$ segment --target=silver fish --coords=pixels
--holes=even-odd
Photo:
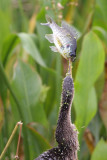
[[[64,21],[62,21],[61,27],[56,24],[53,20],[52,18],[47,15],[46,16],[47,23],[41,23],[41,25],[45,25],[51,28],[51,29],[53,33],[54,34],[46,34],[45,37],[50,43],[54,43],[56,45],[54,46],[50,46],[51,50],[54,52],[58,52],[66,59],[72,58],[71,59],[73,62],[76,56],[76,51],[77,45],[76,41],[77,37],[76,30],[75,32],[74,28],[69,25]]]

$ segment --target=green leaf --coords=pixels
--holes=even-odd
[[[41,84],[42,86],[41,80],[38,74],[29,67],[30,66],[26,64],[21,61],[18,61],[18,63],[15,68],[13,77],[12,86],[13,89],[22,107],[21,109],[24,117],[26,121],[26,123],[30,122],[34,120],[35,120],[36,114],[42,116],[42,119],[39,118],[38,120],[36,117],[36,121],[42,123],[43,125],[47,124],[47,122],[46,117],[44,112],[43,107],[38,107],[38,105],[36,105],[39,99],[40,94],[41,90]],[[15,118],[19,120],[19,118],[16,111],[15,105],[16,104],[12,103],[12,107]],[[13,102],[12,100],[11,102]]]
[[[3,125],[4,117],[4,116],[3,103],[0,95],[0,133]]]
[[[2,99],[5,99],[7,95],[7,86],[5,85],[4,78],[1,71],[1,65],[0,68],[0,97],[1,95]]]
[[[2,53],[1,58],[3,65],[5,66],[10,58],[11,58],[12,54],[13,52],[14,54],[13,50],[16,46],[16,45],[20,44],[21,41],[21,43],[23,48],[26,50],[27,54],[31,55],[33,59],[47,71],[50,73],[55,74],[56,74],[54,70],[50,68],[48,68],[45,64],[44,60],[43,60],[39,51],[37,47],[36,46],[38,42],[37,36],[33,34],[21,33],[20,34],[16,35],[18,34],[10,34],[5,40],[3,44],[2,50],[1,53]]]
[[[96,26],[92,28],[95,32],[95,34],[96,32],[98,36],[104,41],[105,41],[105,44],[107,44],[107,31],[101,27],[97,26]]]
[[[21,41],[22,45],[22,46],[27,52],[29,54],[34,58],[37,63],[44,67],[46,67],[46,66],[43,59],[42,59],[41,55],[39,51],[34,43],[34,41],[32,39],[28,34],[24,33],[19,33],[18,35]]]
[[[105,0],[102,1],[98,0],[96,2],[96,3],[101,10],[103,17],[107,25],[106,17],[107,19],[107,1]]]
[[[18,37],[14,34],[10,34],[5,40],[3,44],[2,50],[1,54],[2,52],[1,56],[2,62],[4,66],[5,66],[7,62],[9,57],[11,57],[11,53],[17,44],[18,42]]]
[[[93,24],[94,26],[98,26],[104,28],[106,31],[107,29],[107,19],[106,21],[107,13],[107,1],[106,0],[100,1],[101,0],[96,0],[95,8],[94,15]]]
[[[102,138],[98,143],[92,155],[91,160],[107,160],[107,144]]]
[[[11,94],[11,95],[13,98],[16,105],[16,108],[14,104],[14,106],[16,110],[15,111],[15,112],[18,111],[20,115],[21,120],[24,122],[24,124],[26,124],[25,123],[25,119],[23,114],[21,108],[22,107],[18,99],[15,94],[15,93],[10,84],[5,73],[4,68],[3,70],[3,66],[0,62],[0,70],[1,74],[0,75],[1,75],[3,79],[2,79],[4,83],[9,90]],[[30,159],[29,158],[29,151],[28,138],[27,139],[28,135],[26,129],[25,131],[25,126],[26,125],[24,125],[23,126],[23,133],[25,138],[24,143],[24,150],[25,148],[26,156],[25,154],[26,160]],[[17,123],[19,120],[18,118],[18,121],[16,116],[15,119]]]
[[[77,71],[75,82],[75,91],[74,102],[76,113],[76,125],[80,132],[84,130],[80,128],[84,126],[86,127],[91,120],[94,116],[96,112],[97,104],[96,94],[95,91],[94,87],[93,87],[96,81],[99,77],[104,68],[104,50],[102,45],[99,39],[96,35],[96,34],[91,31],[84,37],[81,54],[79,65]]]
[[[82,131],[80,130],[84,131],[83,130],[82,127],[86,127],[89,123],[96,113],[97,109],[97,102],[96,95],[94,87],[93,87],[88,90],[81,86],[81,87],[75,85],[75,89],[74,104],[76,108],[77,106],[79,107],[74,109],[76,109],[76,125],[79,131]]]
[[[1,51],[2,45],[4,41],[4,40],[10,33],[10,29],[9,29],[11,21],[10,13],[5,10],[6,11],[0,10],[0,23],[1,21],[0,30],[0,54],[2,54]]]
[[[44,85],[43,85],[41,90],[40,101],[44,103],[46,99],[47,95],[48,92],[50,88],[48,86]]]
[[[29,130],[31,134],[34,138],[35,140],[34,139],[35,143],[35,147],[37,148],[36,151],[37,152],[39,153],[36,155],[38,155],[43,152],[46,151],[46,150],[51,148],[51,146],[47,140],[35,129],[28,125]]]
[[[36,103],[36,105],[31,106],[31,114],[32,112],[33,121],[37,122],[41,124],[46,127],[48,127],[48,122],[46,117],[46,113],[45,113],[43,104],[39,101]],[[39,98],[40,99],[41,98],[41,94]],[[41,119],[41,117],[42,117],[42,118]]]
[[[82,49],[81,54],[82,52],[80,59],[79,67],[78,68],[76,78],[76,82],[78,82],[85,85],[88,84],[87,87],[90,88],[95,82],[103,70],[104,68],[104,62],[105,58],[104,51],[103,47],[99,39],[96,34],[91,31],[91,32],[88,33],[85,37],[83,41]]]
[[[89,92],[88,101],[87,106],[87,110],[86,114],[88,115],[85,115],[85,119],[86,117],[85,121],[85,125],[86,127],[95,115],[97,110],[97,99],[95,89],[96,88],[92,87]]]

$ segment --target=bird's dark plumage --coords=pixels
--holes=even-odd
[[[61,107],[58,121],[56,131],[56,135],[55,133],[57,144],[58,142],[58,147],[54,148],[51,149],[47,151],[42,154],[37,158],[34,160],[77,160],[77,151],[79,147],[78,140],[78,133],[74,124],[71,123],[71,106],[73,98],[74,92],[74,87],[73,80],[70,75],[68,75],[64,78],[63,85],[62,98],[61,103]]]

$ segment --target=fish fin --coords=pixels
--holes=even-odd
[[[64,21],[62,21],[61,27],[65,28],[65,29],[71,33],[71,36],[72,34],[74,38],[77,39],[78,37],[78,35],[76,29],[73,27],[72,27]]]
[[[53,34],[46,34],[45,37],[50,43],[54,43]]]
[[[54,46],[49,46],[53,52],[58,52],[58,49]]]

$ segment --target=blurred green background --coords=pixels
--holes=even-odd
[[[107,160],[107,60],[107,0],[39,0],[0,0],[0,153],[1,153],[16,123],[21,120],[23,123],[23,128],[20,149],[20,160],[32,160],[45,150],[57,145],[54,138],[55,130],[59,112],[62,82],[67,70],[68,62],[61,57],[58,53],[53,53],[49,47],[49,42],[45,39],[44,35],[52,32],[48,27],[39,25],[42,22],[46,22],[45,15],[48,14],[60,25],[62,20],[66,21],[77,29],[80,34],[80,36],[77,42],[77,57],[73,65],[73,76],[75,88],[75,94],[71,114],[72,122],[76,124],[79,134],[80,151],[78,153],[79,160]],[[4,158],[5,160],[14,159],[17,146],[18,134],[18,130]]]

